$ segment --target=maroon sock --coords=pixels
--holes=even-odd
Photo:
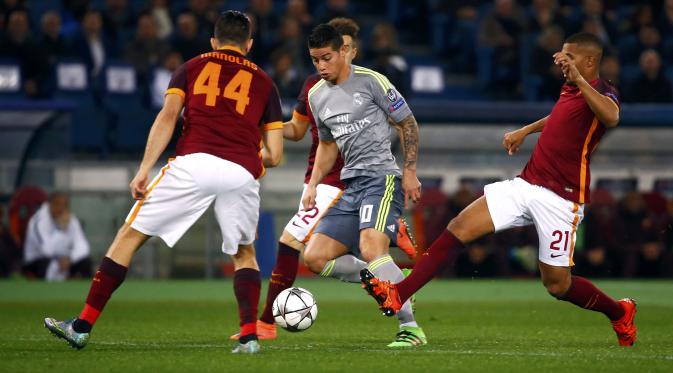
[[[571,284],[565,295],[560,299],[574,304],[582,308],[603,313],[612,321],[620,319],[624,314],[622,307],[614,300],[599,289],[589,280],[579,276],[572,276],[571,280]]]
[[[278,247],[278,253],[277,260],[270,279],[264,310],[260,318],[261,321],[272,324],[274,320],[272,312],[272,305],[279,293],[292,286],[297,275],[299,253],[300,252],[283,243],[279,242]]]
[[[240,322],[240,337],[256,334],[256,325],[259,297],[260,297],[261,279],[259,270],[248,268],[243,268],[236,271],[234,277],[234,292],[238,303]]]
[[[445,230],[432,244],[426,253],[421,255],[414,267],[412,273],[401,282],[397,284],[400,298],[403,303],[428,282],[441,270],[447,267],[455,257],[454,253],[464,246],[450,231]]]
[[[104,257],[98,269],[93,278],[89,292],[86,300],[86,304],[78,318],[87,322],[89,326],[93,326],[112,294],[121,284],[124,280],[127,272],[127,267],[118,264],[108,257]]]

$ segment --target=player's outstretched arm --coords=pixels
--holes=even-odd
[[[408,205],[408,201],[416,202],[420,199],[421,193],[421,184],[417,177],[416,170],[418,151],[419,133],[417,121],[412,113],[399,122],[395,123],[395,127],[400,128],[400,138],[404,154],[403,176],[402,185],[405,195],[405,209]]]
[[[158,114],[150,130],[142,162],[134,178],[130,184],[131,193],[134,199],[139,199],[144,198],[147,187],[148,174],[159,158],[172,138],[173,133],[177,119],[183,107],[183,98],[177,94],[166,94],[164,104],[161,110]]]
[[[283,136],[284,130],[276,129],[264,130],[262,137],[263,143],[264,145],[262,149],[262,161],[264,166],[269,168],[277,166],[281,161],[283,153]]]
[[[549,116],[547,116],[535,122],[525,126],[517,130],[506,133],[504,136],[502,144],[505,149],[509,155],[513,155],[519,148],[523,144],[525,137],[532,133],[541,132],[544,127]]]
[[[316,156],[311,176],[302,200],[303,208],[307,211],[315,207],[315,197],[317,193],[316,188],[317,186],[324,177],[333,167],[336,161],[339,152],[338,147],[335,141],[320,140],[316,152]]]
[[[283,124],[283,138],[293,141],[300,141],[305,135],[309,127],[310,123],[309,121],[302,120],[294,116],[288,121]]]

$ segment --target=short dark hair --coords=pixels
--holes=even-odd
[[[570,44],[576,44],[584,46],[588,46],[593,47],[599,50],[602,55],[603,49],[603,45],[600,39],[595,35],[591,33],[585,32],[579,32],[581,33],[576,33],[568,37],[564,42]]]
[[[343,40],[340,33],[336,29],[336,28],[327,24],[320,24],[314,28],[309,36],[308,41],[308,45],[310,49],[318,48],[322,48],[330,45],[333,50],[339,50],[343,44]]]
[[[229,10],[220,14],[215,24],[214,33],[214,37],[219,43],[226,44],[234,44],[244,46],[251,36],[251,25],[249,17],[240,11]]]
[[[69,198],[68,194],[62,191],[59,191],[58,190],[51,192],[48,196],[48,201],[51,202],[59,198],[63,198],[67,200],[69,200]]]
[[[337,17],[329,21],[328,24],[336,29],[339,34],[343,36],[346,35],[350,36],[354,41],[357,41],[358,35],[360,28],[355,21],[349,18],[341,17]]]

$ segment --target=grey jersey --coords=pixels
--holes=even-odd
[[[338,86],[321,79],[309,92],[308,100],[318,128],[319,139],[327,141],[335,141],[344,159],[344,166],[341,172],[341,180],[357,176],[402,175],[392,153],[390,139],[392,128],[386,119],[389,115],[396,123],[410,115],[411,111],[404,99],[386,77],[372,70],[353,65],[348,79]]]

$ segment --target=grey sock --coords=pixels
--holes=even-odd
[[[323,277],[330,277],[338,279],[345,282],[356,283],[360,283],[360,271],[367,267],[367,263],[359,259],[352,255],[348,254],[347,255],[343,255],[327,262],[319,275]]]
[[[394,262],[390,255],[384,255],[375,259],[368,264],[368,269],[377,277],[381,279],[397,283],[403,280],[404,276],[401,270]],[[414,317],[410,302],[407,300],[397,314],[397,316],[401,326],[408,326],[417,327]]]

